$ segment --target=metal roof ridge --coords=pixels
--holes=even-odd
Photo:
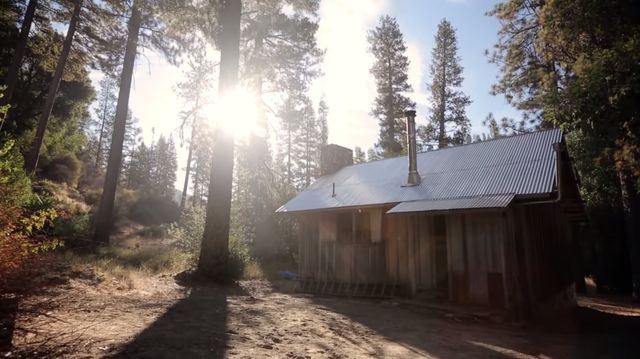
[[[420,199],[407,201],[398,202],[401,203],[423,202],[434,201],[454,200],[461,199],[467,199],[484,198],[488,197],[507,196],[511,196],[515,198],[516,194],[512,192],[507,193],[484,194],[480,195],[470,196],[468,196],[448,197],[442,198]]]
[[[486,143],[515,138],[524,136],[529,135],[537,134],[552,131],[559,131],[562,133],[564,133],[561,128],[552,128],[548,129],[543,129],[529,132],[525,132],[511,135],[503,136],[480,141],[467,143],[450,147],[440,148],[434,150],[418,152],[420,153],[418,154],[435,152],[442,150],[446,150],[450,149],[459,148],[472,145],[478,145]]]
[[[499,137],[477,142],[473,142],[449,147],[442,148],[438,148],[433,150],[422,151],[417,153],[418,155],[423,154],[431,153],[459,148],[474,145],[479,145],[481,144],[503,140],[511,139],[524,136],[542,133],[552,131],[560,131],[562,135],[565,132],[559,128],[552,128],[550,129],[544,129],[535,131],[520,133],[512,135]],[[389,160],[393,160],[407,157],[406,153],[395,157],[383,158],[365,162],[356,163],[343,167],[344,168],[352,167],[361,165],[365,165]]]
[[[532,160],[522,161],[515,161],[503,163],[498,164],[489,166],[467,167],[453,170],[436,172],[425,172],[421,174],[425,176],[431,175],[435,175],[449,173],[459,173],[471,170],[478,169],[487,169],[501,167],[505,167],[517,164],[525,164],[535,163],[547,160],[547,158],[537,158]],[[376,182],[382,183],[387,181],[367,181],[365,182],[357,182],[346,184],[342,184],[339,186],[351,186],[364,184],[368,184]],[[302,191],[309,189],[324,188],[322,187],[312,187],[317,181],[317,180],[309,186]],[[410,188],[409,186],[405,188]]]

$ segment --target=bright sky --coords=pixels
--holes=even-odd
[[[311,91],[312,99],[316,102],[325,94],[329,107],[329,141],[351,148],[359,146],[366,150],[375,143],[378,131],[377,121],[368,115],[376,94],[373,79],[369,73],[372,61],[366,38],[367,31],[375,26],[380,16],[386,14],[396,17],[408,47],[408,56],[411,61],[409,79],[414,89],[412,97],[418,104],[418,123],[425,123],[428,112],[427,83],[435,32],[441,19],[446,17],[457,30],[459,52],[464,70],[464,91],[474,102],[466,109],[473,125],[472,133],[480,133],[486,130],[480,124],[490,111],[498,118],[504,116],[518,117],[517,112],[510,107],[502,97],[494,97],[489,94],[491,84],[495,83],[498,70],[496,66],[488,63],[484,51],[491,48],[495,42],[499,24],[495,19],[484,15],[498,1],[492,0],[322,0],[320,10],[320,27],[317,35],[319,46],[326,50],[323,66],[324,76],[313,83]],[[146,142],[149,143],[154,127],[156,138],[160,133],[177,135],[178,114],[181,109],[181,101],[174,92],[174,87],[181,80],[182,70],[168,64],[158,55],[148,52],[138,57],[130,104],[134,114],[140,121]],[[185,164],[186,150],[178,149],[180,156],[179,163]],[[182,179],[183,174],[178,175],[178,184]]]

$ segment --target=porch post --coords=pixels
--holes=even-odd
[[[417,232],[417,215],[409,215],[407,220],[408,226],[407,236],[408,236],[407,248],[408,268],[409,284],[410,296],[415,296],[417,287],[416,276],[416,245],[415,247]]]

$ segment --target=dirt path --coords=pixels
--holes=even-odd
[[[364,357],[387,358],[570,358],[631,357],[640,352],[636,337],[640,332],[639,317],[613,315],[586,308],[576,322],[564,323],[563,328],[525,329],[508,325],[457,319],[442,313],[391,301],[306,296],[278,291],[268,282],[260,281],[243,282],[236,288],[222,288],[210,286],[189,288],[179,286],[171,276],[148,277],[140,290],[122,290],[112,283],[93,276],[89,270],[60,274],[61,283],[19,303],[12,340],[13,348],[5,357],[27,357],[206,358],[357,358]]]

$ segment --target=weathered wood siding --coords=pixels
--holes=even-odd
[[[386,281],[384,245],[382,242],[362,241],[356,241],[352,233],[348,233],[344,228],[339,229],[337,223],[338,217],[352,214],[348,212],[336,212],[302,216],[299,238],[299,270],[301,278],[330,282],[353,283],[381,283]]]
[[[447,215],[447,245],[449,273],[449,299],[454,302],[463,303],[468,301],[467,278],[467,258],[465,240],[464,215],[458,214]]]
[[[408,259],[407,252],[408,248],[407,244],[408,240],[407,235],[407,217],[403,216],[394,216],[384,215],[382,222],[383,240],[385,251],[385,258],[386,276],[391,284],[408,284],[409,280]]]
[[[521,271],[520,278],[520,289],[523,297],[522,301],[525,306],[531,306],[546,301],[554,295],[564,290],[573,282],[572,267],[573,255],[571,251],[572,247],[572,235],[569,224],[559,204],[549,203],[548,204],[522,205],[514,207],[515,238],[517,246],[517,252],[518,270]]]
[[[571,242],[570,230],[560,206],[556,204],[515,205],[504,211],[493,211],[437,215],[425,214],[399,215],[384,215],[384,208],[366,209],[370,216],[370,238],[356,238],[356,227],[355,219],[358,212],[347,211],[304,215],[300,232],[299,260],[300,275],[304,278],[327,281],[357,283],[385,283],[406,286],[410,293],[447,286],[450,301],[465,304],[477,304],[517,311],[543,301],[562,290],[572,282],[570,254]],[[444,218],[444,229],[440,224]]]
[[[464,234],[466,249],[466,255],[468,268],[467,273],[468,302],[473,303],[491,305],[497,307],[504,307],[504,286],[504,222],[501,213],[487,213],[485,214],[464,214]]]

